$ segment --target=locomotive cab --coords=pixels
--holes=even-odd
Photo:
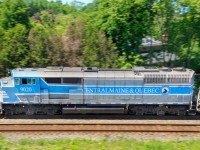
[[[38,93],[39,95],[38,77],[38,73],[34,72],[34,69],[32,68],[26,69],[22,68],[18,68],[10,71],[10,77],[2,78],[1,81],[1,86],[2,106],[2,110],[4,110],[5,114],[22,114],[27,112],[30,105],[30,104],[35,103],[39,103],[39,98]]]

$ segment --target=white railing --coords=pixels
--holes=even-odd
[[[199,90],[197,99],[197,103],[196,107],[197,111],[200,111],[200,88]]]

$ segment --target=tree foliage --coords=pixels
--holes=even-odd
[[[100,4],[99,5],[99,14],[97,18],[98,26],[105,32],[107,36],[112,38],[113,42],[115,43],[120,54],[125,53],[127,57],[133,53],[131,52],[137,52],[138,47],[141,43],[142,38],[144,37],[147,32],[149,26],[151,21],[151,17],[150,15],[151,11],[148,6],[149,5],[151,4],[146,1],[135,1],[129,0],[125,1],[117,0],[102,0]]]
[[[28,8],[24,0],[4,0],[0,5],[0,26],[5,29],[7,29],[15,27],[16,24],[22,24],[26,26],[28,29],[30,26],[30,24],[28,14],[27,15]]]
[[[87,66],[95,66],[103,68],[115,68],[117,65],[117,55],[116,48],[115,44],[113,44],[111,39],[107,39],[105,33],[102,31],[98,31],[90,26],[89,25],[90,30],[86,30],[86,35],[84,39],[83,58],[83,63]]]
[[[163,39],[162,40],[164,44],[162,51],[167,52],[172,54],[176,54],[179,58],[179,63],[170,61],[164,63],[163,65],[173,67],[178,65],[181,66],[192,68],[196,70],[192,64],[191,66],[191,59],[193,59],[193,54],[197,55],[196,50],[199,38],[200,28],[199,23],[200,25],[199,13],[200,15],[199,8],[198,4],[200,3],[195,0],[188,1],[182,0],[178,1],[172,0],[162,0],[164,1],[159,1],[154,3],[153,11],[157,12],[156,13],[154,24],[152,27],[153,29],[153,36],[154,36],[159,39]],[[163,37],[163,36],[167,36],[168,37]],[[163,59],[165,60],[164,56]],[[186,11],[183,10],[186,9]]]
[[[21,24],[17,24],[15,27],[11,28],[4,33],[3,39],[1,52],[0,59],[1,64],[2,64],[8,68],[24,67],[24,66],[28,65],[26,61],[30,58],[27,57],[28,51],[28,46],[27,35],[28,31],[25,26]]]
[[[48,53],[48,48],[47,50],[49,43],[49,31],[40,23],[34,23],[32,28],[29,33],[28,37],[29,45],[29,65],[33,67],[44,67],[49,64]]]
[[[6,75],[6,70],[18,67],[45,67],[50,65],[65,66],[93,66],[105,68],[130,68],[136,65],[157,65],[170,67],[183,66],[188,67],[200,72],[200,0],[142,0],[94,0],[92,3],[85,5],[77,1],[70,4],[62,4],[61,0],[52,1],[44,0],[0,0],[0,76]],[[153,59],[157,58],[153,48],[148,52],[147,59],[143,57],[141,49],[142,38],[146,36],[150,36],[163,43],[159,52],[164,52],[160,62],[156,64],[151,64]],[[172,55],[176,55],[178,59],[176,61],[172,60]],[[169,54],[169,59],[167,62],[165,53]]]

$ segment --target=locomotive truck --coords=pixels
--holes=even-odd
[[[167,114],[176,115],[189,115],[194,114],[199,111],[199,97],[195,98],[193,89],[194,81],[194,70],[183,68],[168,68],[146,67],[134,67],[131,69],[102,69],[94,67],[47,67],[45,68],[19,68],[11,70],[11,75],[0,79],[0,110],[1,114],[11,115],[22,114],[30,115],[37,114],[57,115],[68,114],[74,114],[101,113],[144,115],[148,114],[157,115],[163,115]]]

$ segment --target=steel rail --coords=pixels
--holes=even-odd
[[[192,123],[194,124],[188,123],[190,124],[185,123],[187,124],[177,123],[125,123],[127,122],[123,123],[81,123],[83,122],[79,123],[34,123],[36,122],[28,123],[1,123],[0,121],[0,127],[3,126],[19,125],[28,126],[32,125],[39,126],[49,125],[56,126],[56,125],[58,126],[62,126],[67,125],[65,126],[72,125],[89,125],[93,126],[98,125],[113,125],[124,126],[122,125],[131,126],[199,126],[200,128],[200,124],[196,124]]]
[[[153,124],[146,125],[148,124],[142,125],[134,124],[130,125],[124,124],[97,124],[76,124],[78,125],[70,124],[72,125],[66,124],[65,125],[61,124],[57,125],[53,124],[52,125],[46,124],[34,124],[32,125],[28,124],[24,125],[14,124],[8,124],[4,125],[0,125],[0,133],[9,132],[17,132],[15,133],[24,132],[62,132],[60,133],[67,132],[108,132],[115,133],[113,132],[122,133],[139,133],[137,132],[144,133],[199,133],[200,135],[200,125],[193,125],[195,126],[189,125],[190,126],[184,125],[158,125],[159,124],[151,125]]]
[[[194,116],[177,116],[169,115],[164,116],[146,115],[142,116],[126,115],[121,114],[119,115],[93,115],[85,115],[81,114],[71,115],[50,115],[52,116],[46,115],[10,115],[0,115],[0,119],[12,119],[10,120],[17,119],[53,119],[78,119],[82,120],[93,119],[101,119],[118,120],[138,120],[147,120],[145,119],[152,120],[200,120],[200,114],[198,113]]]

